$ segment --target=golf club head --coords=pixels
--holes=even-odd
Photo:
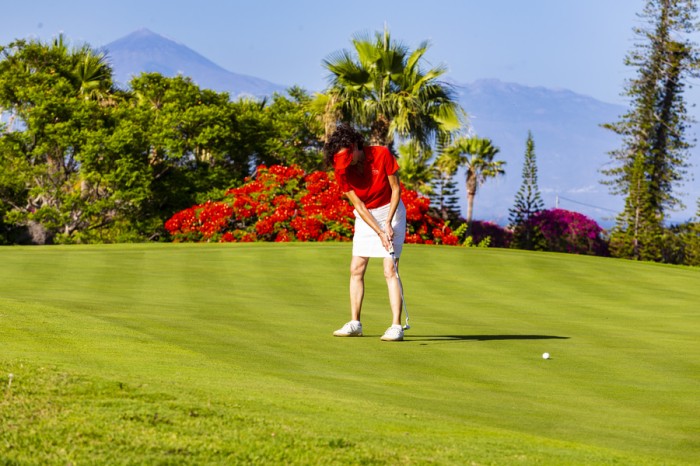
[[[407,330],[411,328],[410,325],[407,324],[402,327],[404,328],[402,329]]]

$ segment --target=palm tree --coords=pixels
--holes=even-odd
[[[446,173],[453,174],[462,166],[466,168],[467,221],[469,230],[471,228],[474,199],[478,188],[489,178],[494,178],[505,173],[503,166],[507,162],[493,159],[500,151],[499,147],[495,147],[490,139],[474,137],[460,137],[443,151],[437,163]]]
[[[432,190],[431,181],[433,177],[433,168],[430,162],[432,155],[430,148],[422,148],[416,141],[412,140],[398,148],[399,153],[398,164],[400,169],[401,181],[406,188],[418,191],[426,195],[431,194]]]
[[[55,37],[49,46],[49,52],[56,60],[67,63],[71,67],[66,76],[74,87],[78,96],[86,100],[94,100],[103,104],[112,102],[114,92],[112,78],[112,69],[104,53],[95,51],[87,44],[71,49],[67,40],[61,33],[56,39]]]
[[[330,72],[330,85],[325,94],[318,97],[330,105],[326,105],[325,114],[338,115],[343,121],[351,121],[370,131],[370,143],[391,146],[395,135],[405,138],[410,137],[425,147],[437,136],[456,133],[461,127],[465,114],[455,99],[451,87],[437,80],[447,71],[441,66],[423,71],[420,66],[424,55],[429,47],[428,42],[422,42],[414,52],[400,42],[392,41],[389,32],[386,28],[383,33],[376,32],[373,37],[366,35],[358,35],[353,38],[354,53],[344,50],[334,53],[324,60],[324,65]]]
[[[88,46],[84,46],[74,51],[72,57],[75,63],[73,74],[79,96],[86,100],[94,100],[103,104],[112,102],[113,96],[112,71],[105,54],[96,52]]]

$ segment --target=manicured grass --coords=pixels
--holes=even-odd
[[[138,245],[0,248],[0,464],[691,464],[700,458],[698,403],[700,392],[700,270],[600,258],[492,249],[406,246],[401,269],[412,326],[402,344],[378,340],[389,322],[385,285],[378,260],[370,263],[363,316],[365,338],[333,338],[330,333],[348,319],[347,295],[349,244]],[[546,350],[553,359],[541,359]]]

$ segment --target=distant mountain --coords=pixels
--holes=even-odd
[[[619,146],[618,136],[601,128],[599,124],[614,121],[625,111],[624,107],[606,103],[566,90],[554,90],[541,87],[531,87],[491,79],[455,85],[460,102],[469,115],[473,130],[478,136],[490,138],[500,149],[499,158],[506,161],[506,175],[498,179],[490,179],[477,191],[474,218],[497,221],[502,224],[507,222],[509,209],[520,186],[528,130],[533,135],[538,173],[538,184],[547,208],[559,207],[583,213],[609,225],[608,217],[613,218],[622,206],[621,200],[608,194],[607,188],[599,183],[603,177],[599,171],[609,160],[607,152]],[[464,179],[460,173],[460,183]]]
[[[104,46],[115,72],[115,79],[122,86],[126,86],[132,76],[145,72],[157,72],[169,77],[173,77],[179,74],[190,77],[201,87],[229,93],[233,98],[245,95],[259,97],[285,91],[287,87],[258,78],[228,71],[189,48],[146,29],[141,29]]]
[[[521,184],[526,140],[529,130],[533,135],[538,173],[538,184],[547,208],[558,207],[579,212],[597,220],[603,227],[609,227],[623,207],[623,199],[609,194],[608,187],[600,183],[606,178],[599,172],[610,164],[609,151],[620,147],[622,141],[616,134],[599,126],[604,123],[616,122],[627,109],[623,106],[606,103],[563,89],[558,90],[541,87],[531,87],[490,79],[476,81],[470,84],[454,84],[460,102],[469,115],[474,132],[481,137],[489,137],[501,150],[499,158],[507,161],[505,177],[488,180],[476,195],[474,218],[507,223],[508,211]],[[689,193],[684,197],[687,207],[686,211],[669,214],[672,222],[682,222],[693,216],[700,191],[697,185],[689,181],[680,191]],[[697,166],[693,169],[696,179],[700,178],[700,171]],[[700,163],[695,149],[695,166]],[[460,174],[460,181],[463,185],[464,175]]]

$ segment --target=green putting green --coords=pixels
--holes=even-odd
[[[378,259],[370,262],[363,313],[364,338],[333,338],[331,333],[349,319],[348,290],[349,243],[251,244],[175,244],[0,248],[0,463],[7,464],[546,464],[693,464],[700,458],[700,270],[602,258],[508,250],[406,245],[400,271],[412,325],[401,343],[379,341],[390,320],[386,287]]]

